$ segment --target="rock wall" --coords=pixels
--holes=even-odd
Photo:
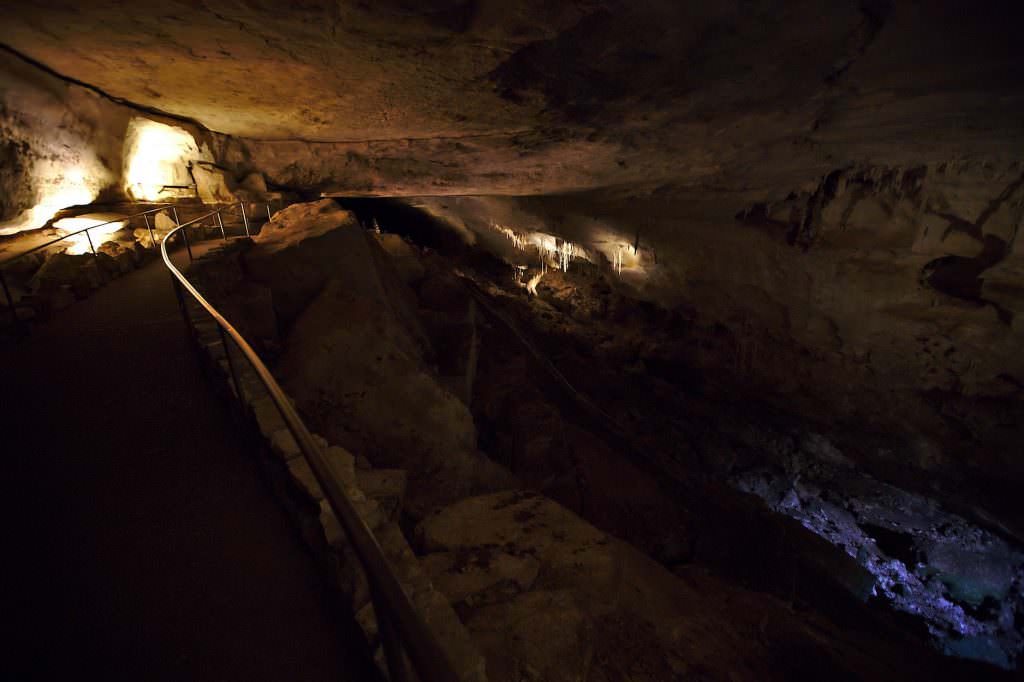
[[[226,138],[209,132],[200,125],[122,103],[97,90],[57,76],[11,52],[0,49],[0,236],[43,226],[62,209],[99,202],[119,202],[127,199],[164,201],[178,197],[197,197],[204,203],[225,203],[239,200],[239,196],[255,200],[269,197],[261,176],[237,193],[236,176],[218,165]],[[182,147],[180,156],[167,156],[171,142],[159,135],[161,128],[177,136],[173,141]],[[129,187],[140,173],[154,185],[143,192]],[[195,188],[159,191],[164,183]],[[139,147],[140,131],[151,133],[156,132]],[[250,170],[237,179],[252,175]]]
[[[479,492],[507,487],[512,479],[508,472],[488,460],[477,450],[475,425],[466,405],[436,372],[436,354],[418,314],[419,301],[375,236],[363,229],[349,212],[340,209],[331,199],[309,204],[297,204],[278,213],[261,231],[235,268],[218,267],[221,275],[206,285],[224,305],[238,311],[245,324],[257,329],[259,319],[275,319],[282,344],[275,370],[309,422],[329,438],[365,456],[373,465],[408,469],[411,483],[405,511],[417,519],[430,508]],[[241,292],[253,285],[270,293],[264,300],[264,314],[243,310]],[[235,286],[235,280],[244,278],[246,286]]]
[[[414,8],[408,3],[321,2],[241,4],[224,0],[172,4],[160,12],[117,0],[80,8],[61,2],[20,4],[0,29],[1,42],[70,76],[142,106],[191,118],[231,138],[223,149],[234,171],[264,170],[275,185],[377,195],[537,193],[639,185],[650,191],[687,187],[708,190],[789,189],[851,164],[903,166],[985,154],[1004,161],[1021,157],[1021,45],[1015,30],[1018,4],[999,0],[968,10],[958,1],[799,0],[751,5],[571,1],[550,4],[522,1],[437,2]]]
[[[1000,493],[978,496],[1019,533],[1024,527],[1013,505],[1013,481],[1024,481],[1018,452],[1024,411],[1024,360],[1020,355],[1021,267],[1017,237],[1024,206],[1021,164],[977,161],[890,167],[863,166],[833,171],[815,182],[770,194],[749,192],[658,197],[589,193],[557,197],[416,199],[409,201],[477,245],[511,259],[517,250],[494,226],[528,232],[537,229],[586,248],[592,256],[569,267],[597,267],[614,290],[629,298],[652,301],[687,321],[673,338],[644,323],[636,330],[639,358],[707,373],[717,391],[769,401],[784,411],[826,424],[888,434],[888,455],[863,442],[864,458],[907,480],[914,477],[905,471],[926,472],[953,495],[981,488]],[[618,271],[607,256],[609,242],[638,248],[639,257]],[[526,251],[518,261],[537,267],[537,251]]]
[[[102,194],[116,194],[121,173],[123,136],[131,113],[86,89],[73,86],[36,68],[5,52],[0,51],[0,235],[30,227],[39,227],[57,211],[68,206],[89,203]]]
[[[495,682],[529,679],[551,680],[702,679],[895,679],[946,674],[930,655],[897,635],[883,645],[874,633],[844,630],[813,614],[795,612],[779,600],[731,586],[694,566],[681,569],[678,577],[629,546],[601,532],[561,506],[529,491],[510,491],[464,500],[424,519],[416,530],[416,547],[425,554],[421,562],[436,586],[449,598],[486,660],[488,679]]]

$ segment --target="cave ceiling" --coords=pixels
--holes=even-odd
[[[266,156],[270,174],[302,148],[385,159],[372,172],[318,173],[326,189],[374,194],[533,194],[606,188],[646,194],[721,191],[781,196],[833,170],[859,164],[927,163],[971,156],[1019,159],[1024,130],[1019,113],[1024,103],[1024,62],[1010,3],[914,2],[675,2],[406,1],[293,3],[209,0],[185,2],[5,2],[0,43],[54,71],[133,104],[197,121],[211,130],[244,140],[254,157]]]

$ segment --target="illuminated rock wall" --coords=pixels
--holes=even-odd
[[[123,131],[128,121],[128,112],[86,89],[68,84],[5,54],[0,54],[0,235],[40,226],[63,207],[87,203],[115,188],[121,171],[121,151]]]
[[[7,53],[0,52],[0,235],[42,227],[61,209],[102,201],[136,200],[159,201],[179,197],[199,197],[203,203],[223,203],[237,200],[233,191],[234,177],[217,166],[215,150],[222,147],[221,138],[191,124],[141,112],[94,91],[59,78]]]

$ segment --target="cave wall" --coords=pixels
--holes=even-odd
[[[116,193],[121,171],[123,135],[131,115],[127,109],[115,105],[95,93],[52,76],[6,52],[0,52],[0,233],[27,227],[37,227],[57,210],[69,205],[88,203],[102,194]],[[45,216],[33,214],[31,209],[41,204],[53,209]]]
[[[126,191],[130,158],[140,123],[153,122],[182,132],[182,139],[190,139],[191,159],[196,165],[190,175],[182,161],[179,168],[159,168],[156,177],[165,171],[167,182],[186,184],[194,177],[203,203],[234,201],[235,178],[217,163],[227,144],[226,136],[215,134],[199,124],[116,101],[108,95],[55,74],[17,54],[0,49],[0,235],[41,227],[61,209],[98,202],[119,202],[130,198]],[[159,165],[159,158],[143,159],[141,164]]]
[[[1024,411],[1024,360],[1018,351],[1022,340],[1020,248],[1015,238],[1024,210],[1020,165],[963,162],[898,168],[854,167],[792,192],[777,204],[750,202],[737,212],[736,195],[625,199],[598,192],[550,197],[454,197],[409,199],[410,203],[460,234],[463,239],[510,261],[537,268],[536,254],[523,256],[495,226],[552,233],[588,249],[595,263],[577,260],[569,268],[598,268],[616,291],[629,298],[649,301],[683,319],[682,333],[667,342],[652,332],[650,343],[639,342],[636,359],[699,369],[710,385],[700,387],[752,405],[765,403],[854,437],[850,447],[887,476],[917,489],[939,486],[952,497],[988,489],[989,511],[1020,533],[1024,526],[1014,502],[1016,487],[1024,478],[1019,452]],[[617,272],[606,254],[606,242],[637,244],[643,258]]]

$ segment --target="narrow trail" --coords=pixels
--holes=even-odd
[[[24,342],[3,348],[0,376],[3,398],[7,573],[13,572],[4,589],[4,640],[13,655],[4,666],[11,679],[50,679],[70,673],[109,680],[361,680],[374,678],[353,622],[342,619],[314,562],[304,548],[246,450],[246,438],[205,381],[183,328],[166,269],[157,260],[111,283],[38,328]]]

